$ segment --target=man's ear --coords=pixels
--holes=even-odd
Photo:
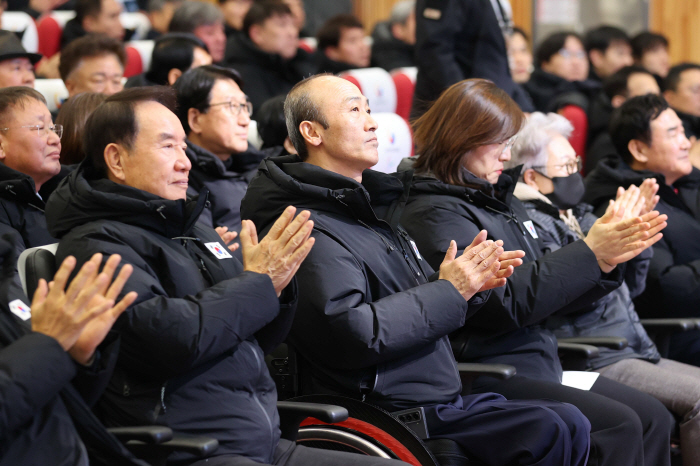
[[[75,84],[71,77],[69,76],[64,82],[64,84],[67,90],[69,95],[73,95],[73,91],[75,90]]]
[[[524,183],[533,188],[539,191],[539,186],[536,182],[535,179],[536,175],[536,171],[531,168],[527,168],[522,175]]]
[[[590,51],[588,55],[591,63],[594,69],[599,68],[601,68],[604,60],[604,55],[600,50],[594,49]]]
[[[172,68],[168,73],[168,77],[167,77],[169,85],[172,86],[183,73],[182,72],[182,71],[177,68]]]
[[[299,129],[302,136],[307,143],[315,147],[321,146],[322,141],[322,135],[319,130],[320,124],[317,122],[304,121],[299,124]]]
[[[616,95],[612,98],[611,103],[613,108],[619,108],[626,100],[626,98],[620,95]]]
[[[94,31],[94,27],[97,19],[89,15],[85,15],[83,19],[81,25],[84,30],[89,33]]]
[[[662,94],[665,100],[671,105],[677,103],[675,102],[675,98],[676,94],[675,91],[668,89],[670,90],[664,90]]]
[[[633,139],[628,142],[628,149],[634,160],[640,163],[646,164],[648,162],[648,158],[646,154],[649,148],[646,144],[641,141]]]
[[[1,133],[0,134],[0,162],[1,160],[4,164],[4,161],[6,157],[6,153],[4,149],[5,147],[4,145],[5,143],[3,135],[4,135],[4,132],[3,132]]]
[[[261,29],[260,25],[256,24],[250,26],[248,35],[250,39],[253,43],[257,44],[260,42],[261,36]]]
[[[202,126],[200,120],[201,113],[198,109],[194,108],[189,108],[187,114],[188,124],[190,128],[190,131],[196,134],[200,134],[202,131]]]
[[[121,145],[114,143],[109,143],[104,150],[104,159],[107,166],[109,179],[118,182],[124,183],[126,177],[124,169],[124,159],[127,155],[126,151]]]
[[[340,60],[340,56],[337,47],[328,46],[324,51],[324,54],[330,59],[334,61],[338,61]]]

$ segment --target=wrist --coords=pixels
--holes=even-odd
[[[617,266],[615,265],[610,263],[603,259],[598,259],[598,264],[601,269],[604,273],[609,273]]]

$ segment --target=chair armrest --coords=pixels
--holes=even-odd
[[[558,344],[558,351],[574,357],[582,358],[587,359],[591,359],[599,356],[600,352],[598,347],[589,345],[574,343],[570,343],[559,341]]]
[[[138,457],[145,459],[150,462],[157,458],[165,458],[173,452],[181,452],[190,454],[197,458],[206,458],[210,456],[217,450],[219,445],[218,440],[213,438],[174,433],[171,440],[165,442],[160,444],[150,445],[138,440],[130,440],[124,445]]]
[[[348,410],[344,407],[333,405],[314,403],[282,401],[278,401],[277,406],[280,418],[281,437],[292,441],[296,440],[300,424],[308,417],[312,417],[329,424],[341,422],[347,420],[349,416]]]
[[[615,350],[622,350],[628,347],[628,342],[626,338],[622,337],[604,336],[606,337],[582,337],[560,338],[557,340],[560,342],[580,344],[609,348]]]
[[[108,428],[107,430],[119,440],[120,442],[125,443],[132,440],[142,442],[148,444],[160,444],[169,441],[173,438],[173,433],[171,429],[164,426],[152,425],[150,426],[141,426],[119,427]]]
[[[470,363],[457,363],[458,370],[461,376],[489,376],[503,380],[507,380],[516,374],[516,368],[512,366],[503,364],[492,364]]]
[[[652,330],[658,332],[683,332],[700,328],[700,319],[686,318],[665,318],[661,319],[641,319],[640,321],[646,330]]]

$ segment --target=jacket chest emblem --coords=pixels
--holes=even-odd
[[[220,260],[230,258],[232,258],[227,249],[218,242],[212,242],[208,243],[205,243],[205,245],[212,253],[216,258]]]

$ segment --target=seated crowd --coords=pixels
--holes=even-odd
[[[61,52],[48,59],[26,51],[14,32],[0,33],[0,464],[147,465],[106,428],[162,425],[182,434],[215,438],[219,447],[204,460],[189,450],[171,452],[167,465],[400,465],[400,460],[304,446],[284,437],[277,405],[279,391],[264,358],[285,343],[297,360],[298,380],[294,395],[339,395],[393,412],[420,408],[428,438],[453,441],[472,462],[485,465],[602,466],[671,465],[672,441],[679,444],[683,466],[700,465],[700,329],[671,335],[669,345],[658,346],[639,318],[700,318],[700,248],[694,245],[700,226],[700,63],[669,64],[668,40],[648,31],[631,38],[622,29],[603,25],[581,35],[563,30],[549,35],[532,54],[528,34],[511,23],[509,10],[484,2],[448,2],[429,9],[424,0],[401,0],[367,40],[363,23],[350,13],[335,15],[316,31],[316,51],[299,42],[308,33],[302,0],[151,0],[140,6],[150,17],[153,46],[150,69],[125,79],[127,32],[118,21],[123,5],[115,0],[76,0],[76,16],[66,24]],[[369,96],[338,72],[374,66],[386,69],[418,67],[411,125],[415,153],[389,174],[369,169],[379,161],[377,126]],[[587,388],[566,383],[559,339],[622,337],[626,344],[601,347],[583,363],[591,378]],[[57,271],[52,281],[39,280],[32,297],[21,286],[18,256],[28,248],[55,244]],[[59,74],[69,94],[54,116],[35,85],[36,75]],[[457,363],[508,364],[518,371],[510,378],[479,377],[464,386]],[[583,154],[569,142],[576,129],[564,111],[573,105],[588,117]],[[262,138],[262,148],[249,142],[254,127]],[[478,27],[467,27],[466,17],[479,18]]]

